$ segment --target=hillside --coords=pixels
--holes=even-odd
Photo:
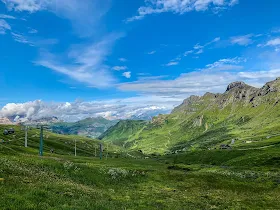
[[[158,153],[160,154],[202,149],[218,149],[221,144],[228,144],[235,148],[263,146],[278,144],[280,142],[274,138],[280,135],[280,106],[279,102],[280,98],[280,79],[268,83],[261,88],[252,87],[242,82],[235,82],[229,85],[224,94],[207,93],[202,96],[192,96],[187,99],[179,106],[174,109],[170,115],[160,115],[154,119],[141,130],[128,138],[125,142],[127,147],[134,150],[141,150],[147,153]]]
[[[177,155],[172,155],[150,158],[123,156],[115,154],[116,151],[112,145],[109,148],[109,156],[101,160],[92,153],[92,147],[96,146],[100,141],[74,136],[64,136],[45,132],[45,152],[44,157],[38,157],[38,129],[29,131],[31,135],[28,148],[23,147],[23,133],[18,125],[13,136],[0,136],[5,139],[5,143],[0,143],[0,189],[1,193],[0,210],[21,209],[43,210],[48,209],[58,210],[63,209],[161,209],[273,209],[279,209],[280,184],[279,180],[280,172],[279,168],[280,160],[279,145],[262,149],[243,151],[235,150],[219,150],[187,152]],[[78,157],[73,156],[73,138],[78,138]],[[55,148],[55,155],[48,152],[50,147]],[[2,130],[11,126],[0,126]]]
[[[111,121],[101,117],[97,117],[99,118],[89,118],[76,122],[73,123],[63,122],[51,124],[50,126],[53,132],[61,134],[70,135],[76,135],[88,137],[92,138],[96,138],[99,136],[109,128],[117,123],[117,121]]]
[[[123,146],[123,145],[127,139],[128,139],[133,135],[135,135],[143,129],[143,128],[147,123],[147,121],[139,120],[122,120],[115,125],[110,128],[98,138],[104,141],[111,141],[118,145]]]
[[[77,150],[77,154],[80,156],[95,156],[95,148],[97,152],[97,156],[99,155],[98,151],[100,143],[103,143],[106,153],[108,147],[108,155],[113,156],[120,153],[121,151],[117,146],[109,144],[105,144],[101,141],[79,136],[69,135],[62,135],[53,133],[48,131],[44,131],[44,153],[49,154],[51,149],[55,150],[54,151],[53,155],[74,155],[75,140],[76,140]],[[28,129],[28,146],[26,149],[24,146],[25,136],[25,132],[22,126],[8,125],[0,125],[0,151],[7,153],[22,153],[20,152],[35,154],[39,154],[40,129],[32,128]],[[14,128],[15,134],[5,135],[3,133],[4,129]]]
[[[140,121],[121,121],[106,132],[101,141],[79,136],[54,134],[48,131],[44,132],[44,157],[38,156],[40,130],[33,128],[28,131],[29,137],[29,148],[24,148],[24,131],[21,126],[7,125],[0,125],[0,131],[10,128],[15,128],[15,134],[5,135],[0,132],[0,189],[2,197],[0,201],[0,209],[106,209],[242,209],[278,209],[279,205],[280,184],[279,180],[280,172],[279,168],[280,160],[280,137],[277,133],[277,105],[269,98],[275,98],[269,94],[279,94],[275,91],[278,81],[271,83],[269,89],[274,90],[266,94],[266,99],[261,98],[259,90],[241,83],[233,88],[229,88],[225,94],[207,94],[201,97],[192,97],[186,100],[169,115],[159,115],[150,122]],[[169,154],[164,156],[144,155],[133,150],[141,150],[145,153],[162,153],[174,150],[183,145],[186,149],[189,142],[194,145],[190,150],[177,154]],[[232,150],[218,150],[213,149],[223,141],[227,143],[232,140],[234,134],[236,140]],[[105,146],[104,156],[108,157],[101,160],[95,156],[95,149],[101,142]],[[251,110],[262,106],[266,104],[259,116]],[[246,93],[250,93],[247,101],[246,97],[236,98],[235,93]],[[111,140],[117,143],[123,142],[123,148],[111,144]],[[74,144],[77,139],[77,157],[74,156]],[[213,145],[209,150],[204,150],[206,144]],[[253,100],[249,99],[256,94],[260,95]],[[273,131],[274,135],[266,136],[267,133]],[[263,123],[263,131],[257,123]],[[250,115],[235,121],[245,114]],[[191,135],[193,139],[182,139]],[[238,134],[245,139],[237,139]],[[254,138],[251,143],[243,143]],[[54,153],[50,153],[50,148],[54,148]],[[270,113],[269,107],[275,107]],[[266,125],[265,117],[269,118]],[[248,105],[255,100],[254,104]],[[215,132],[217,128],[221,130]]]

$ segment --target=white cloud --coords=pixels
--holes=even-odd
[[[13,32],[11,33],[13,38],[16,42],[17,42],[30,45],[30,46],[34,46],[35,45],[24,36],[22,34],[18,34]]]
[[[0,19],[0,36],[2,34],[6,34],[6,31],[11,30],[11,26],[5,21],[6,20]]]
[[[12,37],[14,40],[15,41],[24,44],[26,44],[32,47],[41,47],[39,48],[43,49],[43,47],[49,47],[58,43],[60,41],[56,39],[42,39],[41,37],[35,36],[26,36],[22,34],[11,32]]]
[[[218,71],[221,70],[225,71],[234,70],[239,70],[243,69],[243,66],[237,65],[238,64],[247,62],[247,59],[239,57],[234,57],[236,58],[220,59],[220,60],[215,62],[212,64],[208,64],[205,69],[210,70]]]
[[[278,38],[277,38],[270,40],[267,42],[266,46],[279,46],[280,44],[280,37]]]
[[[172,61],[168,63],[164,66],[175,66],[179,64],[179,62]]]
[[[111,68],[114,70],[117,71],[127,70],[129,68],[126,66],[115,66]]]
[[[35,12],[39,10],[45,9],[48,4],[48,1],[46,0],[10,0],[2,0],[3,3],[6,4],[6,5],[9,10],[22,11]]]
[[[164,13],[169,12],[176,14],[182,14],[193,11],[201,11],[212,10],[215,12],[219,11],[226,8],[231,7],[238,3],[238,0],[145,0],[145,6],[140,7],[138,10],[138,14],[135,16],[127,19],[127,22],[129,22],[142,19],[146,16],[148,15]]]
[[[130,118],[134,116],[142,116],[144,115],[153,116],[159,113],[165,113],[173,108],[173,106],[181,103],[182,99],[175,99],[171,97],[151,96],[138,96],[135,97],[120,99],[93,101],[86,102],[80,101],[76,101],[71,103],[67,102],[59,103],[47,103],[40,100],[32,101],[24,103],[14,103],[6,104],[0,111],[0,116],[15,119],[25,120],[30,119],[34,120],[39,119],[45,117],[51,117],[55,116],[62,120],[69,121],[75,121],[83,119],[89,117],[99,117],[97,116],[105,117],[108,119],[125,119]]]
[[[204,46],[199,45],[201,44],[197,44],[193,47],[195,50],[199,50],[204,48]]]
[[[186,51],[183,56],[185,57],[188,56],[188,55],[193,53],[195,51],[192,50],[188,50],[190,51]]]
[[[65,75],[76,81],[87,84],[91,87],[100,88],[106,88],[111,86],[115,82],[115,78],[111,74],[108,66],[103,63],[107,57],[111,52],[111,49],[116,41],[124,35],[119,33],[117,34],[112,34],[103,38],[101,41],[83,45],[77,45],[72,47],[67,53],[60,56],[56,55],[46,52],[42,52],[40,59],[35,62],[35,64],[43,66]]]
[[[146,54],[152,55],[156,53],[156,51],[151,51]]]
[[[263,71],[259,71],[255,72],[251,71],[247,72],[239,72],[239,76],[242,78],[246,79],[263,80],[272,80],[278,77],[279,77],[280,73],[280,69],[271,69],[273,70]]]
[[[127,79],[131,78],[131,72],[124,72],[122,75],[127,78],[129,78]]]
[[[253,39],[251,39],[255,36],[252,34],[247,34],[249,35],[239,36],[231,37],[230,41],[231,41],[232,44],[235,44],[243,46],[247,46],[253,43]]]
[[[204,50],[206,47],[218,42],[221,40],[220,37],[216,37],[216,38],[209,42],[203,45],[201,45],[198,43],[195,45],[194,45],[192,50],[185,51],[184,53],[179,55],[174,59],[171,60],[166,66],[174,65],[178,65],[180,63],[177,61],[180,61],[184,58],[182,57],[187,57],[187,56],[192,54],[197,55],[204,53]],[[193,58],[198,58],[197,56]]]
[[[247,61],[242,58],[233,58],[231,59],[222,59],[212,64],[207,65],[204,69],[197,70],[193,72],[182,74],[178,77],[174,79],[150,79],[140,80],[133,82],[123,83],[118,86],[119,89],[123,91],[137,91],[147,95],[151,95],[172,96],[176,98],[185,98],[191,95],[201,95],[207,92],[219,93],[224,92],[228,84],[235,81],[243,81],[251,85],[259,87],[276,77],[280,76],[280,72],[279,69],[274,69],[255,71],[243,71],[244,67],[235,64],[241,63]]]
[[[127,62],[127,59],[125,58],[119,58],[119,61],[122,62]]]
[[[90,36],[96,31],[95,29],[98,25],[102,17],[106,14],[110,7],[110,0],[95,1],[89,0],[82,0],[84,1],[78,0],[1,0],[6,6],[9,10],[13,10],[17,12],[25,12],[34,13],[40,11],[48,11],[54,13],[56,16],[70,20],[77,34],[81,36]]]
[[[13,16],[3,14],[0,14],[0,18],[3,19],[17,19]]]
[[[33,34],[37,34],[39,32],[35,29],[30,28],[28,32],[28,33]]]
[[[220,41],[222,39],[219,37],[217,37],[208,44],[210,44]]]
[[[200,49],[195,53],[196,55],[204,53],[204,50],[203,49]]]

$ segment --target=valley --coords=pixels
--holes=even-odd
[[[207,93],[202,96],[191,96],[169,114],[155,116],[151,121],[135,120],[122,120],[111,126],[96,139],[75,135],[65,135],[53,133],[51,129],[44,130],[44,156],[39,156],[39,144],[40,130],[30,126],[28,133],[28,148],[24,147],[25,128],[20,125],[0,125],[1,130],[12,128],[16,132],[9,135],[0,134],[0,188],[2,198],[0,204],[0,209],[148,209],[275,209],[279,208],[280,182],[280,131],[279,116],[280,80],[276,80],[266,84],[262,89],[254,88],[243,83],[231,83],[224,94],[215,94]],[[103,148],[102,160],[99,153],[100,143]],[[77,146],[77,156],[74,155],[75,141]],[[86,127],[90,124],[86,119]],[[57,124],[58,128],[65,125]]]

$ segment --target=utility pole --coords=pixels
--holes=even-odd
[[[100,142],[100,160],[102,160],[102,144]]]
[[[95,157],[97,157],[97,147],[95,145]]]
[[[27,149],[28,145],[28,126],[25,126],[25,146]]]
[[[43,156],[43,125],[41,125],[40,132],[40,146],[39,155],[42,156]]]
[[[75,141],[75,158],[76,156],[76,151],[77,153],[76,146],[76,138]]]
[[[107,144],[107,150],[106,159],[107,161],[108,155],[108,142]]]

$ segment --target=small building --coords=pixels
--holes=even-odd
[[[232,149],[230,145],[228,145],[222,144],[221,146],[220,144],[220,149],[224,149],[222,150],[228,149]]]

